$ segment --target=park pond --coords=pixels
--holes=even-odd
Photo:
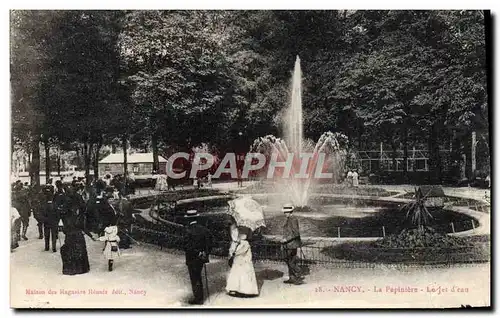
[[[298,218],[302,237],[315,237],[348,238],[383,237],[387,235],[398,233],[403,229],[413,227],[402,210],[403,204],[398,202],[380,201],[368,199],[335,198],[318,196],[311,201],[308,211],[293,213]],[[221,198],[212,199],[208,198],[204,200],[179,204],[175,213],[165,214],[164,218],[170,222],[183,223],[182,211],[193,208],[198,209],[202,217],[202,223],[218,231],[225,231],[227,219],[225,216],[228,209],[227,199]],[[440,208],[431,210],[432,218],[428,226],[440,233],[449,233],[465,231],[479,226],[478,221],[464,214]],[[286,216],[281,212],[281,205],[269,201],[265,198],[256,200],[262,205],[266,223],[266,227],[262,229],[261,234],[268,235],[281,235]]]

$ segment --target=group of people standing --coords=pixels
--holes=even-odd
[[[248,241],[251,231],[244,227],[237,227],[234,223],[230,229],[232,241],[229,250],[229,259],[228,264],[230,268],[227,278],[225,289],[228,295],[239,297],[254,297],[259,295],[258,283],[254,267],[251,246]],[[214,244],[212,235],[208,229],[197,222],[198,214],[196,210],[188,210],[185,216],[189,221],[185,231],[184,242],[185,255],[194,298],[190,299],[188,304],[204,304],[204,292],[202,274],[204,267],[206,276],[206,269],[205,264],[209,262],[209,256]],[[297,285],[304,284],[305,274],[299,265],[298,251],[302,246],[298,219],[293,214],[295,207],[291,204],[283,205],[282,212],[286,215],[286,220],[283,226],[283,237],[281,244],[284,260],[288,268],[288,279],[283,283]],[[208,284],[208,277],[205,282]]]
[[[113,189],[113,196],[116,200],[120,196],[124,197],[130,194],[135,194],[136,188],[135,180],[135,176],[132,171],[126,176],[121,174],[117,174],[113,176],[109,174],[104,175],[102,179],[95,182],[103,181],[108,189]]]
[[[132,222],[130,215],[124,211],[131,210],[126,199],[119,195],[119,202],[112,203],[114,190],[109,188],[104,180],[97,180],[89,192],[82,182],[73,182],[69,187],[58,180],[53,186],[51,181],[40,187],[30,187],[17,182],[13,186],[13,208],[19,214],[13,213],[13,223],[20,226],[14,227],[13,234],[27,241],[26,231],[29,225],[29,219],[32,213],[36,219],[40,239],[44,238],[44,251],[56,252],[58,236],[61,229],[64,234],[64,244],[60,247],[63,275],[83,274],[90,271],[89,259],[84,235],[88,235],[93,241],[104,242],[103,254],[108,261],[108,270],[112,271],[115,258],[120,255],[120,247],[129,247],[130,243],[126,230]],[[226,291],[230,296],[247,297],[259,296],[259,290],[253,262],[251,246],[248,239],[252,233],[249,229],[232,224],[231,229],[231,242],[229,250],[229,272],[227,276]],[[189,301],[190,304],[204,304],[204,294],[202,274],[204,268],[207,285],[205,264],[209,262],[209,256],[214,245],[214,239],[209,229],[197,222],[199,216],[196,210],[188,210],[185,215],[188,221],[184,236],[185,257],[194,298]],[[283,237],[281,244],[284,260],[287,264],[289,277],[284,283],[297,285],[304,284],[304,274],[299,266],[297,252],[302,245],[298,220],[293,214],[295,207],[290,204],[283,206],[282,211],[287,217],[283,227]]]
[[[113,260],[119,253],[119,244],[121,239],[118,233],[118,225],[123,228],[122,232],[126,235],[128,226],[131,222],[130,206],[124,197],[112,204],[112,192],[107,187],[104,181],[98,180],[92,187],[88,188],[79,180],[74,180],[70,185],[66,185],[60,180],[56,181],[54,186],[51,179],[45,185],[33,187],[17,182],[13,185],[12,198],[12,209],[18,211],[20,222],[13,219],[11,250],[17,248],[19,239],[28,240],[26,233],[29,223],[29,219],[32,213],[37,222],[38,232],[38,239],[44,239],[44,251],[57,252],[57,243],[61,230],[64,234],[64,243],[60,249],[61,257],[63,266],[62,271],[64,275],[71,275],[87,273],[90,269],[84,234],[88,235],[92,240],[106,242],[103,252],[108,261],[108,270],[112,270]],[[125,247],[129,247],[130,241],[124,240]],[[22,233],[20,225],[22,223]]]

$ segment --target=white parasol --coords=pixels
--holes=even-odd
[[[265,227],[265,224],[263,210],[259,203],[252,199],[248,197],[243,197],[228,201],[229,207],[228,214],[232,216],[235,220],[238,227],[246,227],[253,231],[260,227]]]

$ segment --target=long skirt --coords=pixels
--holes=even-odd
[[[73,232],[67,234],[65,238],[65,242],[60,251],[63,265],[63,275],[72,275],[83,274],[89,272],[90,268],[86,246],[85,240],[83,234],[80,232]]]
[[[227,280],[226,291],[229,292],[235,292],[241,295],[252,296],[256,296],[259,294],[257,281],[252,261],[243,260],[238,256],[236,256],[232,267],[230,270]]]

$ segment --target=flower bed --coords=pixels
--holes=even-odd
[[[427,229],[422,232],[413,229],[411,230],[403,230],[400,234],[388,236],[374,242],[351,242],[324,248],[322,252],[332,257],[349,260],[379,263],[414,263],[425,264],[458,263],[489,262],[490,258],[490,245],[489,236],[460,238],[438,233],[431,229]]]
[[[428,247],[435,248],[451,248],[472,246],[472,244],[468,242],[466,238],[456,237],[451,236],[441,233],[430,227],[427,227],[422,230],[414,229],[404,229],[398,234],[389,235],[382,239],[373,242],[373,247],[384,248],[399,248],[408,249]]]

